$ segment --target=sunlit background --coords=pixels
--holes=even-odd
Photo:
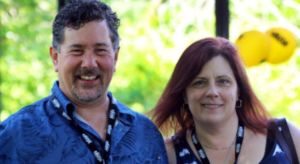
[[[121,48],[117,65],[117,69],[109,90],[122,102],[135,111],[145,113],[154,107],[164,88],[179,57],[186,47],[196,40],[208,37],[215,36],[215,20],[214,5],[215,1],[210,0],[105,0],[117,13],[121,20],[119,31],[121,38]],[[21,108],[34,102],[48,95],[57,76],[54,70],[49,53],[49,47],[51,43],[51,32],[52,22],[58,10],[57,0],[0,0],[0,78],[1,108],[0,122]],[[300,112],[300,63],[299,38],[297,38],[298,45],[296,50],[289,60],[276,65],[265,62],[255,66],[247,68],[247,72],[255,91],[273,117],[285,117],[300,128],[299,116]],[[273,27],[280,27],[288,29],[296,36],[300,36],[300,18],[298,14],[300,10],[300,0],[229,0],[230,20],[229,40],[235,42],[242,33],[251,30],[256,30],[264,32]]]

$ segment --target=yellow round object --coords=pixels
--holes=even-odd
[[[272,28],[265,32],[269,36],[271,45],[270,52],[265,60],[273,64],[275,64],[286,61],[287,60],[292,56],[297,46],[297,41],[293,33],[290,31],[286,29],[282,28]]]
[[[270,50],[270,43],[269,39],[267,35],[259,31],[251,30],[253,31],[248,31],[244,33],[237,39],[235,43],[238,47],[238,51],[245,66],[249,67],[257,65],[263,62],[266,58]]]

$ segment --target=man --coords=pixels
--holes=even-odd
[[[95,163],[167,163],[167,156],[162,137],[160,133],[152,122],[146,117],[131,110],[116,100],[108,90],[116,65],[120,48],[118,32],[119,20],[108,5],[96,0],[75,1],[60,10],[53,23],[53,44],[50,48],[50,54],[55,70],[58,74],[59,81],[55,82],[50,96],[38,101],[31,105],[25,107],[11,116],[0,124],[0,163],[47,163],[51,164],[58,163],[70,163],[74,164]]]

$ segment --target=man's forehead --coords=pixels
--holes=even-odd
[[[64,30],[67,31],[77,31],[81,29],[87,25],[87,24],[96,23],[103,26],[104,24],[108,29],[108,25],[106,20],[104,19],[102,20],[96,20],[85,22],[79,25],[80,26],[75,26],[69,25],[65,26]]]

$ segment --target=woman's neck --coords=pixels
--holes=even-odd
[[[238,125],[238,120],[237,115],[236,117],[232,117],[232,118],[223,122],[215,123],[195,123],[195,128],[196,132],[195,133],[197,138],[202,145],[205,145],[210,147],[219,148],[229,147],[235,141]]]

